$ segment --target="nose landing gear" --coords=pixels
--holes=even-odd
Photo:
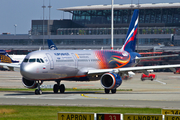
[[[38,89],[35,90],[35,94],[37,95],[41,95],[42,94],[42,90],[40,89],[40,85],[43,83],[40,84],[38,80],[37,87]]]

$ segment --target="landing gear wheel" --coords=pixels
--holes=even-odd
[[[35,91],[36,96],[37,95],[38,95],[39,92],[37,88]]]
[[[41,95],[42,94],[42,90],[40,90],[36,89],[35,92],[36,95]]]
[[[65,88],[64,84],[62,84],[58,87],[60,88],[60,93],[64,93],[65,92]]]
[[[54,93],[58,93],[59,86],[57,85],[59,84],[54,84],[53,89]]]
[[[110,90],[108,89],[104,89],[105,93],[108,94],[109,94]]]
[[[111,93],[114,93],[112,94],[116,93],[116,89],[111,89]]]

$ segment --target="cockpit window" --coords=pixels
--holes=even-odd
[[[44,63],[44,60],[41,58],[36,58],[28,59],[26,57],[23,61],[23,62],[27,62],[34,63],[32,62]]]
[[[28,62],[28,59],[25,58],[23,62]]]
[[[43,59],[40,58],[41,62],[44,63]]]
[[[35,59],[29,59],[29,62],[35,62],[37,60]]]
[[[41,63],[40,59],[38,57],[37,62],[40,63]]]

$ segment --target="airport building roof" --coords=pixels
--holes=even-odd
[[[180,8],[180,3],[149,3],[145,4],[138,4],[140,5],[136,4],[114,4],[114,8],[115,10],[118,9],[116,10],[121,9],[152,9],[167,8]],[[58,10],[65,11],[65,12],[76,11],[92,10],[109,10],[111,9],[111,5],[89,5],[87,6],[82,6],[72,7],[62,8],[58,8]]]

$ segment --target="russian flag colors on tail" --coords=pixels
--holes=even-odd
[[[137,9],[135,9],[130,23],[128,32],[126,38],[125,42],[122,48],[122,50],[124,50],[130,52],[134,52],[135,50],[136,42],[136,38],[138,27],[138,18],[139,10]]]

